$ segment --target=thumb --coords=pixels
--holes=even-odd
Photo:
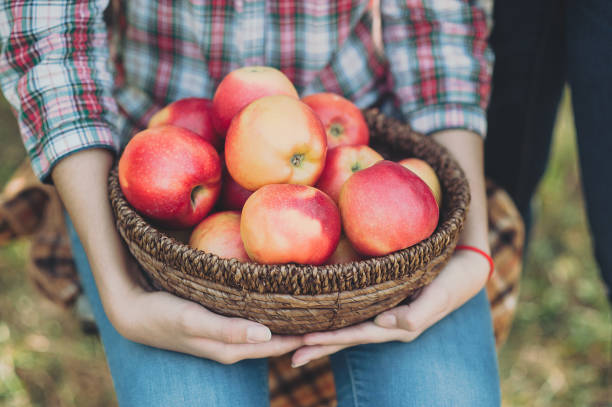
[[[409,304],[396,307],[377,316],[373,322],[377,325],[386,328],[398,328],[409,331],[416,332],[422,331],[442,318],[447,313],[449,293],[434,281],[428,286],[424,288],[421,294],[416,300]]]

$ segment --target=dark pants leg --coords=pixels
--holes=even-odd
[[[485,172],[511,195],[527,224],[530,223],[530,204],[531,198],[546,167],[553,128],[566,76],[565,61],[565,25],[563,0],[518,0],[514,1],[496,0],[494,8],[494,25],[491,37],[491,44],[496,58],[494,67],[492,92],[488,115],[489,128],[485,148]]]
[[[611,210],[612,204],[612,0],[567,0],[567,44],[568,78],[570,86],[576,127],[583,188],[596,257],[603,278],[609,288],[608,295],[612,301],[612,216]]]
[[[489,129],[485,149],[485,172],[508,191],[515,201],[529,228],[531,222],[530,201],[547,164],[551,137],[557,110],[565,82],[569,80],[575,117],[583,184],[596,257],[612,301],[612,217],[606,207],[612,199],[612,95],[612,0],[527,0],[511,1],[497,0],[494,9],[494,26],[491,38],[491,45],[496,55],[491,103],[488,111]]]

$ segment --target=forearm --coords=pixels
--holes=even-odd
[[[481,136],[469,131],[458,129],[441,131],[432,135],[435,140],[447,148],[464,171],[470,187],[471,200],[463,230],[460,236],[458,244],[474,246],[490,254],[490,248],[488,240],[488,218],[486,194],[483,167],[483,140]],[[462,261],[454,263],[462,266],[454,268],[462,272],[442,273],[436,279],[440,281],[438,287],[448,287],[445,303],[444,312],[455,309],[478,293],[486,283],[490,267],[487,259],[479,253],[467,250],[455,251],[453,259]]]
[[[107,177],[113,161],[113,153],[102,149],[89,149],[71,155],[60,161],[53,169],[52,176],[55,185],[85,249],[104,306],[110,317],[117,298],[121,298],[130,290],[137,288],[135,280],[130,277],[130,262],[115,226],[107,191]]]
[[[458,244],[474,246],[488,253],[490,252],[488,237],[488,221],[486,191],[484,177],[483,140],[481,136],[469,131],[458,129],[436,132],[431,136],[450,152],[464,171],[470,187],[471,200],[463,231]]]

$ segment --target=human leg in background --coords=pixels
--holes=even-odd
[[[612,216],[609,211],[612,197],[612,0],[568,0],[566,16],[567,22],[567,44],[568,78],[570,86],[577,133],[578,148],[587,213],[593,238],[595,254],[602,276],[608,287],[608,298],[612,302]]]
[[[489,129],[485,147],[485,173],[510,193],[525,220],[527,233],[531,224],[530,202],[548,161],[549,147],[559,102],[566,79],[570,84],[587,212],[594,243],[595,256],[608,289],[608,297],[612,302],[612,217],[607,209],[611,198],[612,189],[604,185],[612,171],[612,139],[609,135],[612,124],[612,25],[612,2],[605,0],[551,0],[529,1],[522,0],[512,2],[496,1],[494,9],[494,25],[490,43],[496,55],[493,78],[493,87],[488,116]]]
[[[84,251],[72,225],[69,221],[68,226],[75,262],[84,291],[91,305],[105,351],[120,406],[139,407],[197,406],[224,407],[256,407],[269,405],[268,368],[267,359],[246,360],[232,365],[224,365],[213,361],[175,352],[154,348],[127,340],[116,331],[105,315],[91,271]]]
[[[430,328],[411,343],[393,342],[355,346],[331,355],[331,361],[337,393],[338,407],[376,406],[395,407],[425,406],[488,407],[500,405],[500,387],[495,346],[488,301],[484,290],[460,308]]]
[[[495,55],[491,100],[488,111],[488,132],[485,144],[485,174],[508,192],[515,202],[525,221],[527,230],[531,222],[530,206],[531,198],[546,167],[554,124],[566,77],[564,0],[518,0],[514,1],[495,1],[493,15],[494,22],[490,42]]]

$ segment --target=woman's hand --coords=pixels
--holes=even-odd
[[[489,270],[488,260],[480,254],[470,251],[456,251],[445,267],[432,283],[424,288],[418,298],[409,305],[401,305],[379,315],[373,320],[335,331],[312,333],[304,336],[305,346],[294,353],[291,361],[294,366],[302,365],[314,359],[337,352],[342,349],[360,344],[394,341],[412,341],[428,328],[462,305],[479,292],[485,284]],[[463,169],[470,186],[471,198],[470,209],[458,244],[475,246],[489,254],[486,197],[483,172],[483,142],[480,136],[471,132],[457,129],[444,131],[431,135],[435,140],[446,147]]]
[[[193,302],[184,300],[167,293],[144,291],[138,277],[140,272],[135,262],[123,244],[115,226],[108,198],[107,179],[112,163],[112,155],[105,150],[91,149],[76,153],[60,161],[53,171],[52,177],[86,252],[106,314],[117,331],[128,339],[151,346],[199,356],[227,364],[246,359],[280,355],[292,351],[303,344],[301,337],[291,336],[273,336],[267,327],[245,319],[224,317],[213,313]]]
[[[127,297],[122,298],[114,308],[123,310],[114,314],[111,319],[115,328],[127,339],[154,347],[171,350],[209,359],[225,364],[232,364],[244,359],[258,358],[285,354],[303,345],[302,337],[272,335],[267,327],[241,318],[230,318],[218,315],[195,303],[181,299],[165,292],[156,292],[134,291]]]
[[[467,251],[459,251],[454,254],[440,274],[432,283],[424,288],[418,298],[410,304],[398,306],[377,316],[374,320],[334,331],[312,333],[304,335],[305,346],[297,350],[292,357],[292,366],[299,366],[307,363],[312,360],[337,352],[345,348],[361,344],[395,341],[411,342],[428,328],[456,309],[480,291],[486,282],[489,270],[489,265],[486,259],[476,253]]]
[[[225,364],[232,364],[244,359],[248,359],[282,355],[294,350],[303,345],[302,337],[298,336],[286,336],[272,335],[269,329],[263,325],[246,319],[225,317],[214,313],[194,302],[185,300],[165,292],[150,292],[134,285],[129,290],[114,298],[105,310],[112,324],[122,336],[132,341],[159,348],[171,350],[213,360]],[[132,273],[140,273],[134,261]]]

